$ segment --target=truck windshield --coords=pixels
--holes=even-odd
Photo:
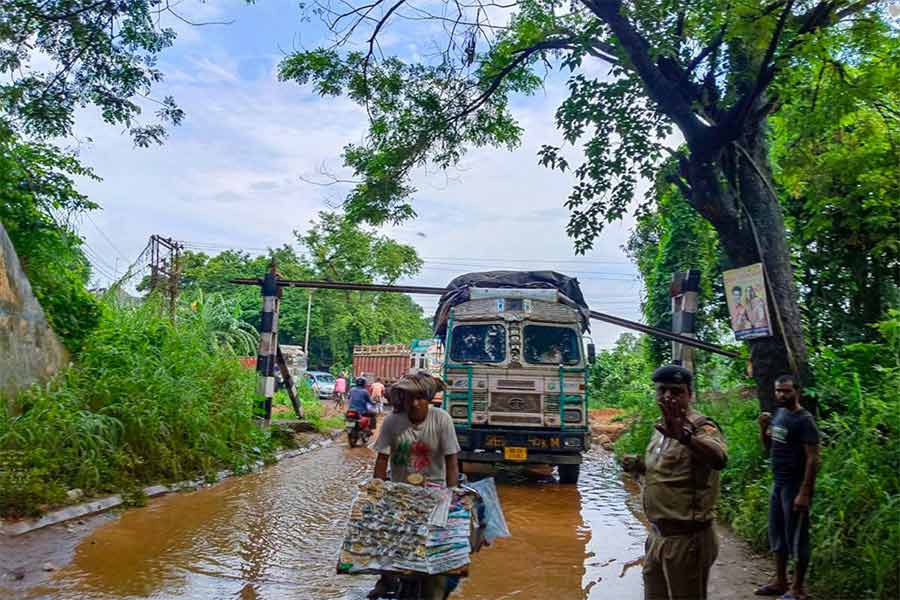
[[[557,364],[576,365],[579,361],[579,339],[574,330],[562,327],[531,325],[526,325],[524,329],[524,355],[527,362],[535,364]]]
[[[459,325],[453,329],[450,354],[450,358],[455,362],[469,362],[498,363],[504,361],[506,354],[506,337],[505,326],[498,324],[488,324],[486,325]]]

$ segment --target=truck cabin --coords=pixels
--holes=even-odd
[[[445,374],[449,389],[444,405],[459,428],[499,427],[579,430],[587,427],[586,386],[588,371],[588,358],[582,343],[582,334],[587,327],[583,312],[557,289],[471,288],[468,301],[451,308],[447,326],[447,351]]]

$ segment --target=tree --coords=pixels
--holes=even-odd
[[[572,212],[568,228],[578,251],[588,250],[605,223],[621,217],[630,207],[638,177],[653,178],[668,150],[664,143],[674,124],[685,139],[684,149],[674,152],[678,167],[670,176],[690,205],[714,227],[730,267],[764,263],[778,330],[775,336],[749,342],[762,405],[771,407],[773,377],[789,369],[808,376],[807,357],[782,211],[772,188],[766,121],[786,92],[785,73],[819,55],[839,63],[854,59],[836,41],[847,35],[864,46],[868,37],[890,34],[874,0],[771,1],[767,2],[624,0],[516,0],[503,4],[479,0],[447,0],[438,11],[399,0],[350,5],[319,0],[314,6],[337,36],[337,44],[355,44],[363,49],[340,53],[334,47],[298,52],[282,61],[281,77],[303,84],[313,82],[320,95],[346,94],[366,108],[370,117],[369,137],[362,144],[346,146],[345,160],[359,180],[345,202],[349,214],[376,222],[401,220],[415,215],[408,199],[415,191],[407,181],[411,169],[429,162],[443,168],[455,164],[470,145],[514,145],[522,132],[507,108],[511,94],[533,92],[542,83],[536,69],[554,60],[574,73],[568,81],[569,95],[557,112],[557,123],[571,145],[584,138],[585,161],[574,168],[577,181],[566,204]],[[410,62],[382,55],[377,39],[393,18],[426,19],[444,25],[448,38],[433,61]],[[571,167],[561,148],[544,146],[540,162],[563,171]],[[586,60],[598,59],[611,64],[610,78],[594,79],[582,71]],[[507,16],[503,25],[496,25],[498,15]]]
[[[646,211],[640,215],[627,243],[626,251],[640,271],[646,293],[642,306],[644,321],[659,328],[672,330],[672,305],[670,286],[673,273],[690,269],[698,270],[701,274],[698,298],[698,310],[695,316],[695,331],[701,339],[720,340],[723,336],[722,322],[729,318],[724,299],[722,280],[722,254],[714,229],[685,202],[679,189],[663,176],[655,188],[655,211]],[[643,338],[650,364],[663,364],[671,359],[671,342],[660,338],[647,336]],[[699,372],[708,355],[698,352],[695,359]]]
[[[100,322],[100,308],[98,302],[86,289],[90,274],[90,266],[82,250],[82,240],[72,229],[70,222],[73,215],[96,206],[74,188],[74,176],[94,177],[92,172],[80,165],[74,157],[49,144],[22,142],[0,123],[0,219],[16,250],[35,295],[42,307],[52,328],[70,352],[77,353],[92,329]]]
[[[896,85],[900,78],[900,37],[879,37],[851,64],[841,64],[822,59],[811,61],[791,74],[794,93],[785,97],[781,111],[773,119],[773,151],[799,279],[806,327],[813,345],[827,344],[836,345],[880,339],[874,324],[886,318],[887,309],[900,303],[900,168],[900,91]]]
[[[398,243],[350,221],[336,213],[322,212],[306,232],[294,232],[300,251],[288,245],[270,250],[269,255],[253,256],[239,251],[226,251],[214,256],[190,252],[183,254],[181,287],[187,293],[196,290],[206,294],[219,293],[238,306],[239,319],[257,328],[260,324],[260,297],[258,288],[231,284],[230,279],[259,277],[267,271],[270,261],[274,260],[280,276],[291,279],[317,279],[366,283],[393,283],[399,278],[416,274],[423,264],[412,247]],[[279,339],[283,344],[303,345],[306,331],[308,294],[313,294],[310,324],[309,363],[311,367],[349,366],[354,344],[403,343],[430,335],[430,328],[419,307],[408,295],[330,290],[308,290],[284,289],[279,314]],[[140,287],[145,290],[150,280],[145,278]]]
[[[63,137],[72,133],[75,109],[88,105],[96,105],[106,123],[125,127],[139,146],[160,143],[166,135],[164,124],[179,124],[184,115],[172,97],[154,98],[150,96],[152,86],[164,78],[155,64],[159,53],[172,44],[176,36],[175,30],[160,25],[160,17],[165,14],[184,20],[167,0],[125,0],[118,2],[103,0],[6,0],[0,4],[0,75],[4,76],[0,89],[0,118],[22,135],[42,137]],[[139,122],[140,101],[156,106],[155,122]]]

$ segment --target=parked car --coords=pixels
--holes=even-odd
[[[336,380],[334,376],[327,372],[309,371],[306,374],[308,383],[320,399],[330,399],[333,395]]]

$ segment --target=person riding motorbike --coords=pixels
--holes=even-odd
[[[355,387],[351,389],[349,396],[350,397],[348,410],[356,411],[360,417],[369,417],[369,429],[373,430],[375,427],[377,415],[374,404],[369,393],[366,389],[366,383],[365,379],[360,377],[355,380]]]

